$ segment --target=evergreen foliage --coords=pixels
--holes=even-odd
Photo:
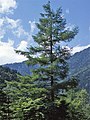
[[[90,77],[90,47],[86,49],[78,53],[77,53],[70,57],[69,62],[68,60],[69,69],[69,73],[71,77],[72,75],[77,77],[78,78],[79,86],[80,88],[85,89],[87,90],[90,95],[90,81],[89,83]],[[35,69],[38,67],[36,65],[35,68],[32,67],[34,66],[30,65],[29,67],[26,63],[27,62],[22,62],[20,63],[8,64],[4,66],[10,67],[8,68],[13,69],[14,69],[18,71],[20,73],[22,73],[20,74],[24,76],[27,75],[31,75],[31,74],[30,70]]]
[[[29,116],[30,112],[28,115],[28,111],[33,112],[34,116],[35,117],[34,111],[38,111],[39,108],[46,105],[45,104],[43,101],[46,97],[46,92],[48,95],[48,91],[46,89],[39,86],[38,85],[37,83],[34,83],[34,79],[36,79],[36,76],[32,78],[33,77],[28,76],[22,77],[24,76],[18,76],[18,79],[12,82],[11,80],[11,82],[7,82],[7,86],[8,87],[4,88],[5,93],[8,94],[9,98],[11,98],[12,103],[10,105],[11,110],[13,111],[12,114],[13,119],[18,119],[23,120],[27,117],[29,117],[31,120],[31,117]]]
[[[10,70],[9,68],[0,66],[0,120],[7,120],[5,119],[10,120],[12,117],[12,112],[14,112],[10,109],[10,105],[12,101],[10,99],[8,95],[8,93],[7,95],[5,91],[4,93],[4,90],[6,87],[7,86],[6,81],[10,81],[17,80],[17,72],[14,70]]]
[[[4,89],[2,88],[6,86],[5,80],[8,81],[12,81],[17,79],[17,71],[16,70],[12,70],[7,67],[4,67],[0,66],[0,90]],[[19,74],[19,73],[18,72],[18,74]]]
[[[50,92],[50,97],[51,101],[54,101],[56,95],[55,91],[58,91],[57,87],[58,89],[59,87],[59,93],[64,91],[68,88],[70,87],[70,86],[66,80],[66,83],[65,82],[65,78],[67,78],[68,74],[68,67],[67,60],[68,60],[70,56],[70,51],[66,48],[68,47],[62,47],[61,44],[63,42],[68,42],[72,40],[74,38],[78,31],[78,29],[77,27],[71,28],[73,29],[66,28],[66,19],[64,19],[62,13],[62,9],[60,8],[56,10],[56,12],[52,10],[51,6],[49,1],[47,4],[43,6],[45,13],[41,13],[41,18],[40,18],[38,23],[36,23],[37,29],[38,27],[38,33],[34,36],[33,37],[34,40],[37,44],[37,46],[32,46],[30,47],[28,52],[16,51],[24,55],[29,59],[28,62],[29,65],[38,65],[37,69],[34,69],[33,72],[32,76],[38,76],[36,79],[36,81],[42,81],[39,83],[43,83],[43,80],[47,88],[47,85]],[[60,86],[63,86],[63,87],[60,88]],[[75,82],[74,80],[71,82]],[[64,86],[64,84],[66,84],[65,87]]]
[[[78,29],[77,27],[71,28],[73,29],[66,28],[66,19],[64,19],[62,13],[62,9],[60,8],[56,10],[56,12],[52,10],[51,6],[49,1],[47,4],[43,6],[45,13],[41,13],[41,18],[40,18],[38,23],[36,23],[37,29],[38,27],[38,32],[33,38],[37,45],[38,46],[30,46],[29,50],[28,52],[18,51],[17,52],[22,54],[26,56],[28,59],[28,65],[33,65],[31,66],[38,65],[38,67],[37,68],[32,70],[31,80],[33,80],[34,85],[38,84],[38,90],[40,87],[42,91],[43,87],[47,91],[49,91],[44,94],[44,102],[42,98],[43,97],[38,97],[43,95],[43,93],[40,92],[37,97],[37,99],[34,98],[33,100],[36,101],[40,99],[42,104],[40,105],[44,108],[42,110],[40,106],[39,107],[35,106],[37,107],[33,108],[33,114],[31,109],[30,106],[27,106],[28,110],[26,110],[26,117],[30,119],[43,120],[43,119],[48,120],[50,119],[55,120],[55,115],[57,115],[57,120],[59,120],[62,118],[63,120],[67,119],[65,112],[67,113],[68,105],[65,101],[60,102],[58,107],[55,103],[55,102],[61,94],[65,96],[66,89],[67,90],[76,86],[76,79],[67,79],[68,73],[68,67],[67,60],[68,60],[70,56],[70,51],[66,48],[68,47],[62,47],[61,44],[63,42],[68,42],[72,40],[74,38],[78,31]],[[59,116],[60,111],[59,111],[61,108],[61,113],[64,113],[63,117],[61,114]],[[48,112],[45,113],[45,110],[46,111]],[[34,90],[32,93],[33,94]],[[32,116],[31,118],[29,117]]]
[[[60,7],[56,12],[51,9],[50,2],[47,3],[47,4],[43,6],[45,13],[41,13],[41,18],[40,18],[38,23],[36,24],[38,29],[38,33],[34,36],[33,35],[34,40],[37,44],[37,46],[32,46],[28,49],[29,51],[28,52],[18,51],[16,51],[26,56],[28,59],[27,63],[30,65],[34,66],[32,72],[31,76],[22,76],[18,75],[18,78],[12,81],[5,81],[6,86],[4,86],[1,92],[0,107],[0,112],[4,114],[4,116],[1,116],[1,120],[7,119],[12,120],[77,120],[89,120],[90,116],[88,110],[90,110],[90,109],[87,92],[83,90],[79,92],[75,91],[74,92],[74,87],[78,86],[77,85],[77,82],[75,78],[68,78],[68,67],[67,60],[68,60],[70,56],[70,51],[66,48],[68,47],[61,47],[61,43],[64,42],[68,42],[72,40],[78,32],[78,28],[74,27],[75,28],[70,29],[66,27],[66,21],[63,17],[62,14],[62,10]],[[71,92],[68,90],[72,88]],[[39,67],[35,67],[36,64]]]
[[[90,118],[90,97],[86,91],[87,90],[79,90],[75,89],[77,90],[70,90],[67,95],[66,101],[70,103],[69,106],[69,110],[68,108],[70,115],[69,113],[70,117],[68,120],[89,120]]]

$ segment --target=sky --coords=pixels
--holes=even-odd
[[[23,50],[23,51],[27,50],[27,47],[35,44],[33,41],[32,35],[34,35],[35,34],[37,29],[35,23],[39,21],[40,15],[43,11],[43,7],[41,7],[49,1],[47,0],[0,0],[0,65],[2,65],[8,63],[21,62],[27,59],[23,56],[15,53],[15,50]],[[64,17],[65,17],[67,22],[67,26],[71,27],[72,28],[74,26],[78,26],[79,30],[79,32],[75,38],[69,43],[68,43],[70,47],[73,47],[73,54],[89,47],[90,47],[90,0],[50,0],[52,8],[55,10],[60,7],[62,7]]]

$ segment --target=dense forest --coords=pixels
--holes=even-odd
[[[0,67],[0,116],[0,120],[90,120],[90,106],[89,101],[90,103],[88,92],[84,89],[79,89],[78,84],[79,84],[77,78],[74,76],[69,76],[69,70],[68,61],[71,55],[70,54],[70,50],[68,50],[67,46],[63,47],[61,45],[62,42],[67,43],[74,39],[78,32],[78,27],[73,27],[72,29],[66,28],[67,23],[65,18],[63,18],[62,10],[61,7],[55,11],[51,8],[50,2],[47,3],[47,4],[43,6],[45,12],[41,13],[40,12],[41,17],[36,25],[38,29],[38,33],[33,36],[34,41],[36,42],[37,46],[30,46],[27,51],[15,51],[18,53],[24,55],[28,58],[27,62],[28,66],[32,66],[31,73],[32,74],[23,76],[15,71],[8,68],[6,68]]]

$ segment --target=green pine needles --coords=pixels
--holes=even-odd
[[[47,3],[47,4],[43,6],[44,10],[44,13],[41,13],[41,18],[40,18],[38,23],[36,23],[36,25],[38,29],[38,33],[34,36],[33,37],[35,43],[36,41],[37,45],[38,46],[30,46],[29,51],[27,52],[17,51],[20,53],[25,55],[28,59],[28,63],[31,65],[38,65],[37,69],[34,69],[33,72],[32,76],[38,75],[37,81],[44,81],[44,84],[46,81],[46,83],[49,87],[50,93],[50,97],[51,101],[54,101],[56,95],[55,94],[55,90],[56,92],[58,87],[61,91],[65,91],[70,84],[69,85],[67,81],[65,84],[68,84],[64,86],[64,81],[65,79],[68,75],[68,66],[67,61],[70,56],[70,51],[65,47],[62,48],[61,43],[64,42],[68,42],[72,40],[76,35],[78,32],[78,28],[76,27],[70,29],[66,27],[66,20],[67,19],[63,18],[62,9],[60,8],[55,11],[53,11],[50,5],[50,2]],[[61,85],[61,89],[60,87]]]
[[[77,85],[77,81],[74,77],[70,78],[68,77],[68,73],[69,69],[67,61],[70,57],[70,51],[66,46],[62,48],[62,43],[67,43],[71,41],[76,36],[78,32],[78,28],[76,27],[71,28],[67,27],[66,19],[64,18],[62,13],[62,9],[60,8],[55,11],[51,8],[50,2],[47,3],[47,4],[43,6],[45,12],[41,13],[40,12],[41,17],[36,25],[38,29],[38,30],[37,34],[33,36],[33,39],[36,44],[36,46],[34,45],[29,47],[27,51],[16,51],[16,52],[26,56],[28,58],[27,63],[27,64],[32,66],[31,75],[29,76],[21,76],[19,75],[16,80],[5,82],[8,86],[4,88],[2,94],[3,92],[9,97],[8,101],[10,98],[10,103],[7,104],[9,107],[10,114],[7,115],[11,116],[12,113],[12,119],[10,116],[10,119],[17,120],[77,120],[88,120],[90,119],[89,112],[85,112],[90,109],[90,105],[85,102],[89,100],[88,99],[84,99],[87,94],[85,91],[80,91],[79,93],[77,89],[76,92],[74,89]],[[4,104],[2,104],[2,108],[4,108]]]

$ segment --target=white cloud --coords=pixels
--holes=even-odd
[[[25,51],[30,44],[33,44],[33,40],[32,35],[36,27],[35,25],[35,21],[29,21],[30,26],[30,30],[28,31],[25,30],[22,24],[22,20],[20,19],[14,19],[10,18],[8,14],[13,13],[13,10],[16,9],[17,5],[17,4],[16,0],[0,0],[0,51],[3,51],[1,52],[0,53],[0,65],[8,63],[22,62],[22,61],[26,60],[26,57],[18,54],[14,51],[16,50],[14,49],[19,50]],[[15,39],[15,41],[9,40],[7,41],[8,38],[13,39]],[[17,47],[15,49],[15,46],[19,46]],[[6,41],[8,42],[3,42]],[[23,39],[25,40],[22,40]]]
[[[0,65],[6,64],[9,63],[21,62],[27,60],[27,58],[25,56],[17,54],[15,51],[16,50],[26,50],[27,46],[27,42],[24,40],[21,41],[17,48],[14,48],[14,41],[9,39],[8,42],[1,42],[0,40],[0,52],[1,50],[0,55]],[[72,51],[72,54],[76,54],[74,53],[79,52],[89,47],[90,47],[90,44],[86,46],[79,46],[79,45],[74,47]]]
[[[23,51],[27,50],[28,43],[27,42],[23,40],[23,42],[22,40],[17,48],[17,50],[22,50]]]
[[[32,42],[32,35],[36,27],[35,22],[36,21],[31,21],[33,22],[29,21],[30,26],[30,30],[28,31],[25,30],[22,24],[22,23],[21,19],[15,19],[17,20],[7,17],[8,16],[4,17],[1,17],[0,20],[0,39],[4,38],[4,35],[8,36],[6,35],[8,35],[12,36],[11,35],[19,39],[26,39],[29,43],[31,39]]]
[[[19,19],[16,20],[6,17],[5,20],[6,25],[7,23],[6,28],[7,30],[11,29],[13,31],[11,31],[13,35],[14,35],[19,38],[22,36],[28,36],[28,32],[25,31],[21,23],[21,20]]]
[[[19,38],[22,36],[24,36],[28,37],[29,33],[25,31],[22,25],[18,26],[16,30],[13,31],[13,34]]]
[[[0,13],[4,14],[7,13],[12,13],[13,12],[13,8],[14,10],[17,6],[16,0],[0,0]]]
[[[3,28],[4,22],[4,18],[1,19],[0,17],[0,40],[4,37],[5,31]]]
[[[27,39],[29,38],[27,37],[31,36],[29,35],[33,33],[29,32],[26,32],[22,25],[22,21],[19,19],[17,19],[15,20],[8,17],[1,17],[0,20],[0,38],[3,38],[5,36],[3,35],[8,35],[8,32],[11,36],[12,35],[20,39],[20,38]]]
[[[20,26],[21,22],[20,19],[15,20],[7,17],[5,19],[6,23],[8,23],[8,28],[13,29],[14,29]]]
[[[32,21],[29,21],[30,27],[31,28],[30,32],[33,33],[36,27],[35,22],[36,21],[30,22]]]
[[[5,34],[5,30],[4,30],[0,28],[0,42],[2,38],[3,39]]]
[[[12,40],[8,40],[8,42],[1,42],[0,40],[0,51],[3,51],[1,52],[0,53],[0,65],[2,65],[8,63],[22,62],[22,61],[26,60],[26,57],[22,55],[20,55],[15,52],[15,48],[13,46],[14,42]]]
[[[2,27],[4,23],[4,19],[1,19],[0,17],[0,27]]]
[[[25,31],[25,30],[22,25],[22,23],[20,19],[15,20],[10,18],[6,17],[7,29],[12,29],[12,31],[13,35],[14,35],[19,38],[22,36],[24,36],[28,37],[29,35],[29,33]]]
[[[81,51],[90,47],[90,44],[86,46],[78,46],[80,45],[73,47],[73,48],[71,53],[74,54]]]

